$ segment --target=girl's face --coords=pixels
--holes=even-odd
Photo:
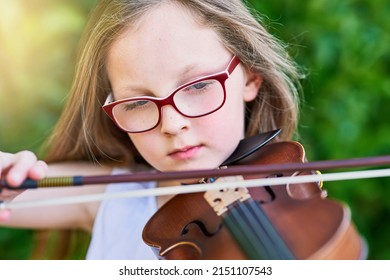
[[[159,6],[142,17],[138,24],[125,30],[114,43],[110,49],[107,61],[107,70],[115,100],[132,97],[143,96],[165,97],[180,85],[200,77],[224,71],[233,55],[223,46],[215,32],[199,24],[191,13],[175,4],[168,3]],[[261,83],[261,78],[247,71],[239,64],[226,82],[226,101],[222,108],[212,114],[197,118],[186,118],[169,105],[162,107],[161,120],[157,127],[149,131],[141,133],[129,133],[129,137],[145,160],[155,168],[161,171],[188,170],[214,168],[218,167],[234,150],[244,135],[244,102],[253,100],[256,96]]]

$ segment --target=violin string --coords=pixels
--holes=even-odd
[[[278,253],[272,258],[281,259],[294,259],[294,257],[290,250],[285,243],[278,232],[273,225],[266,214],[261,206],[257,202],[251,199],[246,204],[242,206],[245,212],[245,216],[249,217],[250,216],[254,221],[250,223],[253,227],[260,224],[264,228],[263,232],[268,238],[270,244],[271,252],[274,254]],[[257,236],[259,240],[263,240],[264,236],[255,228],[253,228],[254,232],[258,232]]]
[[[182,186],[135,190],[122,192],[104,193],[100,193],[85,195],[46,199],[27,201],[0,201],[0,210],[5,209],[16,209],[67,204],[85,203],[89,202],[112,199],[149,196],[172,195],[184,193],[202,192],[210,190],[217,190],[223,188],[233,188],[237,187],[237,183],[233,181],[226,181],[224,182],[218,182],[210,184],[195,184]],[[372,178],[390,177],[390,169],[379,169],[377,170],[353,171],[348,172],[330,173],[303,175],[291,177],[281,177],[254,179],[249,179],[244,181],[240,181],[240,186],[248,188],[255,187],[281,185],[301,183],[335,181]]]
[[[244,222],[247,226],[242,230],[247,233],[251,233],[251,238],[250,238],[252,245],[251,250],[254,250],[255,247],[258,250],[262,250],[262,252],[258,252],[263,255],[262,259],[275,259],[275,256],[273,256],[273,252],[275,252],[272,247],[272,243],[266,231],[265,224],[261,222],[259,222],[256,231],[253,227],[256,222],[252,215],[246,211],[246,214],[242,213],[244,209],[241,203],[239,207],[236,215],[234,215],[238,225],[235,226],[241,227]],[[259,235],[263,237],[264,238],[259,238]]]
[[[236,225],[236,227],[242,228],[243,234],[250,235],[250,240],[252,244],[250,250],[254,251],[254,248],[258,248],[263,251],[256,255],[261,255],[266,259],[293,259],[295,258],[281,238],[279,234],[273,226],[264,212],[260,205],[258,205],[253,199],[249,199],[242,203],[238,204],[234,207],[236,212],[232,212]]]
[[[268,251],[266,247],[264,242],[257,242],[256,234],[252,231],[250,227],[248,228],[246,223],[237,212],[238,211],[236,207],[230,207],[228,214],[224,215],[223,222],[236,241],[246,254],[248,258],[253,259],[269,259],[268,255]]]

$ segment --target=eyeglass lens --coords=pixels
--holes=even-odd
[[[187,117],[199,117],[210,113],[218,109],[223,104],[224,98],[224,90],[221,82],[215,79],[207,79],[191,84],[173,93],[173,105],[179,113]],[[157,99],[147,98],[146,99],[138,98],[137,99],[117,104],[113,109],[113,114],[118,124],[124,129],[130,132],[138,132],[148,130],[154,127],[159,123],[162,104],[160,105],[163,101]]]

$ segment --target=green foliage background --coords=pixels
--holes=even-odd
[[[273,34],[287,44],[290,54],[308,75],[303,82],[304,92],[301,105],[300,140],[305,146],[309,160],[340,159],[390,154],[389,108],[390,104],[390,24],[390,2],[386,0],[346,0],[270,1],[250,0],[249,5],[263,14],[264,23]],[[11,152],[28,149],[39,153],[39,147],[50,132],[60,113],[70,87],[73,74],[78,41],[89,12],[97,0],[0,0],[0,150]],[[369,259],[390,259],[390,226],[388,219],[390,212],[390,179],[384,178],[328,183],[324,184],[330,197],[346,202],[351,208],[353,220],[361,234],[365,237],[369,246]],[[31,230],[1,228],[0,233],[0,259],[30,259],[34,241]]]

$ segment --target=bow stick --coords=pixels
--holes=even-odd
[[[373,157],[339,160],[332,160],[311,162],[279,164],[259,165],[243,165],[229,166],[229,168],[211,169],[184,171],[162,172],[140,172],[128,174],[88,176],[79,176],[51,177],[36,181],[29,179],[25,180],[17,189],[30,189],[48,187],[54,187],[77,186],[131,182],[154,181],[163,181],[181,179],[193,179],[219,177],[241,175],[249,175],[270,173],[304,171],[323,170],[345,168],[362,167],[386,165],[390,165],[390,156]],[[15,190],[15,187],[10,187],[3,178],[0,182],[0,189],[5,188]]]
[[[82,203],[111,199],[167,195],[188,193],[201,192],[229,188],[245,187],[243,188],[270,186],[288,184],[333,181],[358,179],[386,177],[390,176],[390,169],[379,169],[377,170],[370,170],[332,173],[324,174],[317,174],[282,177],[271,178],[253,179],[241,181],[230,181],[202,184],[193,184],[182,186],[167,187],[150,189],[135,190],[113,193],[103,193],[48,199],[30,201],[14,202],[0,202],[0,210],[9,209],[16,209],[46,206]]]
[[[158,181],[178,179],[190,179],[208,177],[218,177],[240,175],[244,175],[290,171],[306,171],[367,166],[387,165],[390,164],[390,156],[383,156],[379,157],[361,158],[355,159],[320,161],[314,162],[279,164],[275,164],[260,166],[232,166],[227,168],[208,170],[181,171],[161,173],[144,172],[131,174],[92,176],[58,177],[48,178],[36,181],[30,180],[26,180],[20,188],[24,189],[46,187],[61,187],[65,186],[115,183],[128,182],[153,181]],[[317,182],[371,178],[386,177],[390,176],[390,169],[381,169],[377,170],[373,170],[306,175],[271,178],[254,179],[235,182],[224,182],[208,184],[196,184],[181,186],[150,189],[136,190],[125,192],[93,194],[74,197],[67,197],[51,199],[19,202],[0,202],[0,209],[13,209],[63,204],[80,203],[109,199],[130,197],[151,196],[168,195],[184,193],[199,192],[215,189],[242,187],[256,187],[298,183]],[[16,189],[8,186],[5,180],[0,180],[0,187],[5,188]]]

